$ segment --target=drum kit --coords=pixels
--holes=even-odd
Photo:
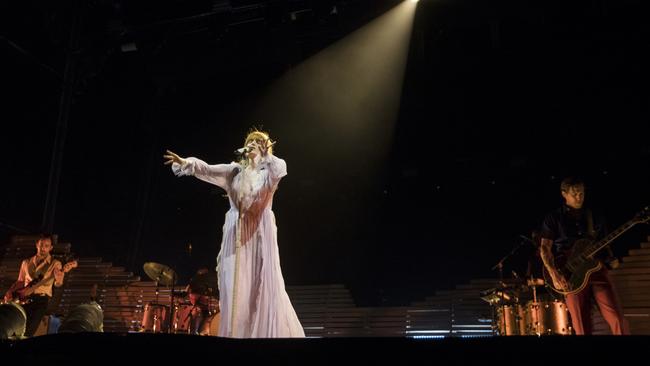
[[[519,248],[515,248],[491,269],[499,269],[499,286],[481,292],[480,297],[491,305],[492,311],[492,329],[495,335],[503,336],[524,335],[542,336],[547,335],[572,335],[572,330],[569,313],[566,304],[562,298],[557,298],[553,291],[547,291],[544,279],[532,276],[526,279],[520,278],[513,270],[514,278],[506,282],[503,278],[503,263]]]
[[[208,335],[216,336],[219,327],[220,315],[218,307],[218,301],[214,301],[213,297],[218,294],[216,273],[210,272],[197,273],[190,281],[189,288],[191,292],[174,290],[177,280],[177,275],[173,269],[163,264],[152,262],[146,262],[143,267],[144,271],[149,278],[156,282],[156,298],[154,302],[150,302],[145,305],[141,326],[141,332],[156,333],[174,333]],[[159,302],[159,285],[170,287],[169,303],[165,304]]]
[[[489,303],[492,307],[493,330],[496,335],[506,336],[519,335],[570,335],[572,331],[568,310],[564,301],[552,297],[548,294],[538,294],[538,287],[544,286],[544,280],[532,278],[527,280],[524,284],[519,283],[509,284],[501,283],[501,286],[481,292],[481,298]]]

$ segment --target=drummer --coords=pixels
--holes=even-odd
[[[190,332],[193,334],[198,334],[203,325],[203,324],[210,314],[210,299],[208,295],[213,293],[217,290],[211,286],[209,282],[205,280],[209,274],[209,270],[206,268],[201,268],[196,272],[196,276],[191,279],[185,291],[187,292],[190,304],[192,305],[191,315]]]

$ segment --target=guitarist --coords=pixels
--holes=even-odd
[[[556,261],[561,255],[570,251],[574,243],[580,239],[597,240],[605,235],[604,220],[593,214],[591,210],[583,207],[585,195],[585,185],[583,181],[577,178],[570,177],[562,180],[560,189],[565,202],[562,207],[548,214],[545,218],[541,228],[541,242],[540,253],[546,270],[555,289],[563,291],[568,289],[568,280],[559,270]],[[566,303],[571,316],[572,324],[576,335],[590,335],[592,330],[591,307],[593,296],[603,317],[608,323],[612,333],[616,335],[629,334],[627,322],[623,315],[621,304],[609,275],[607,268],[603,265],[601,269],[591,274],[585,288],[578,292],[566,294]],[[607,247],[612,258],[611,249]]]
[[[51,235],[41,235],[36,244],[37,254],[32,257],[22,261],[19,273],[18,280],[9,288],[4,297],[5,302],[19,300],[24,302],[23,306],[27,316],[25,336],[31,337],[37,329],[41,320],[46,313],[50,298],[52,297],[52,286],[61,287],[63,284],[65,272],[60,261],[53,259],[50,253],[53,247]],[[24,299],[23,294],[32,293]]]

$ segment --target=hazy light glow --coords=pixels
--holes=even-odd
[[[271,127],[273,135],[282,141],[304,145],[294,146],[296,150],[308,152],[308,141],[318,140],[331,149],[326,152],[344,157],[361,154],[379,157],[383,155],[391,138],[398,112],[416,5],[413,1],[404,1],[386,13],[308,59],[285,75],[268,89],[253,113],[252,121],[261,121],[265,127]]]

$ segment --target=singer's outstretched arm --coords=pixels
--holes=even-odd
[[[190,175],[207,182],[218,186],[227,191],[238,166],[237,163],[210,165],[200,159],[194,157],[182,158],[167,149],[167,155],[163,155],[167,160],[165,164],[172,164],[172,171],[178,176]]]

